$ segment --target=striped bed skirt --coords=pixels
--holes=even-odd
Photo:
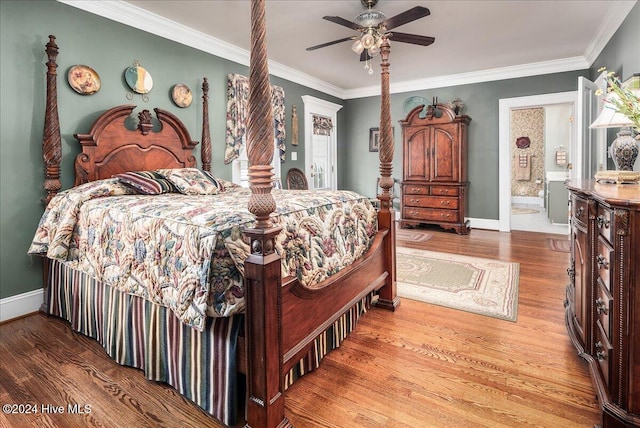
[[[169,309],[120,291],[102,283],[87,275],[71,268],[62,262],[50,260],[48,292],[48,310],[50,314],[69,321],[72,329],[96,340],[102,345],[108,355],[119,364],[143,370],[146,378],[168,384],[224,424],[233,425],[237,424],[238,410],[245,397],[239,397],[238,378],[236,349],[238,337],[243,327],[243,315],[221,318],[208,318],[204,331],[200,332],[181,323]],[[368,295],[348,310],[327,329],[314,340],[310,350],[284,377],[284,388],[288,388],[295,380],[318,367],[323,357],[332,350],[338,347],[353,329],[360,318],[370,307],[372,295]]]

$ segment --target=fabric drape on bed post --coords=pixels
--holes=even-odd
[[[203,114],[202,133],[201,152],[202,170],[210,172],[211,170],[211,144],[209,120],[208,105],[208,96],[209,86],[207,78],[204,77],[202,85],[203,95]]]
[[[249,160],[249,180],[252,193],[247,207],[256,219],[255,228],[245,230],[245,234],[250,240],[251,253],[245,262],[245,274],[247,366],[247,390],[248,394],[246,427],[259,428],[285,427],[291,426],[284,414],[281,311],[281,258],[275,251],[275,238],[280,231],[280,227],[273,227],[270,218],[276,207],[272,193],[272,166],[274,133],[266,42],[265,0],[253,0],[251,4],[251,47],[249,89],[249,105],[247,135],[247,153]]]
[[[50,34],[49,41],[46,45],[46,51],[48,58],[47,66],[46,99],[46,106],[43,135],[42,149],[45,172],[44,190],[48,193],[43,200],[44,205],[47,206],[53,197],[58,193],[61,188],[60,174],[60,167],[62,154],[57,97],[57,65],[56,61],[59,49],[55,42],[56,37]],[[43,262],[43,277],[44,301],[40,310],[46,313],[48,310],[48,286],[50,263],[48,259],[44,257]]]
[[[381,46],[381,104],[380,127],[379,157],[381,178],[379,184],[382,191],[378,196],[380,203],[380,209],[378,213],[378,220],[379,228],[389,230],[384,243],[388,269],[390,274],[387,278],[385,286],[381,289],[376,306],[394,311],[399,305],[400,301],[397,296],[396,279],[395,226],[395,214],[392,201],[393,197],[391,190],[394,184],[393,176],[391,176],[394,147],[390,108],[389,71],[389,60],[390,46],[387,36],[383,36],[383,42]]]

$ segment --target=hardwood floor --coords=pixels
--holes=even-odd
[[[402,244],[410,247],[518,262],[520,267],[518,320],[514,323],[404,299],[395,313],[373,309],[363,316],[356,329],[342,345],[325,357],[319,369],[297,381],[286,393],[286,413],[294,427],[590,427],[599,421],[598,405],[586,364],[578,355],[570,342],[564,323],[564,290],[567,280],[568,253],[550,251],[547,239],[558,235],[516,231],[505,233],[473,229],[467,237],[436,231],[427,242]],[[107,357],[99,344],[70,330],[65,322],[40,315],[35,315],[0,325],[0,404],[17,403],[63,406],[65,414],[0,415],[0,427],[124,427],[215,427],[220,426],[193,404],[164,385],[147,381],[140,371],[119,366]],[[68,404],[91,405],[89,414],[68,414]]]

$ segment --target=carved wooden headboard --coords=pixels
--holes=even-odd
[[[75,134],[82,147],[82,151],[75,159],[75,185],[110,177],[121,172],[141,170],[152,170],[160,168],[172,168],[195,167],[196,161],[193,151],[198,142],[192,141],[188,131],[180,120],[175,115],[158,108],[154,109],[157,120],[156,124],[149,109],[138,112],[138,123],[135,129],[125,126],[136,105],[122,105],[109,109],[97,119],[88,134]]]

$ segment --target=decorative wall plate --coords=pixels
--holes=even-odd
[[[139,65],[134,64],[133,66],[129,67],[125,70],[125,79],[128,85],[132,91],[141,94],[146,94],[150,92],[153,86],[153,80],[149,72],[145,69]]]
[[[73,90],[82,95],[91,95],[99,91],[101,84],[100,78],[97,72],[90,67],[83,65],[75,65],[69,69],[67,78],[69,84]]]
[[[403,106],[403,110],[405,114],[409,114],[412,110],[420,105],[428,106],[429,102],[427,98],[419,96],[411,96],[404,101]]]
[[[189,106],[192,102],[192,93],[189,87],[183,84],[177,84],[173,86],[171,95],[174,103],[179,107],[184,108]]]

